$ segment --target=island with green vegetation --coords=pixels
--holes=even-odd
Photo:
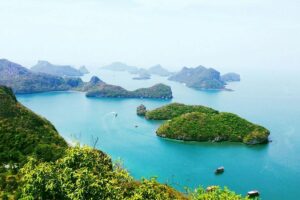
[[[145,115],[147,119],[156,120],[168,120],[181,115],[184,114],[192,112],[214,113],[218,113],[218,111],[211,108],[199,105],[187,105],[179,103],[172,103],[155,109],[150,111],[147,111]]]
[[[217,90],[225,89],[225,82],[222,81],[220,76],[220,72],[212,68],[207,68],[203,66],[199,66],[195,68],[191,68],[183,67],[181,71],[169,77],[169,80],[178,82],[183,83],[188,87],[189,87],[197,89],[219,89]]]
[[[239,79],[239,75],[235,73],[229,73],[222,76],[221,77],[220,72],[212,68],[207,68],[203,66],[199,66],[194,68],[183,67],[182,70],[175,74],[169,77],[169,80],[179,82],[184,84],[188,87],[189,87],[202,90],[231,90],[224,87],[226,86],[226,82],[235,81]]]
[[[137,107],[137,115],[141,116],[145,116],[147,112],[146,108],[142,103],[141,105]]]
[[[147,88],[143,88],[137,89],[133,91],[129,91],[119,86],[117,86],[106,84],[100,84],[99,86],[94,89],[87,91],[86,96],[89,97],[96,97],[101,98],[105,97],[114,98],[146,98],[167,99],[171,99],[172,97],[172,91],[170,87],[166,85],[162,84],[157,84],[151,87]]]
[[[37,72],[49,74],[57,76],[63,76],[61,77],[68,76],[83,76],[86,72],[87,69],[82,67],[79,69],[77,69],[69,65],[55,65],[47,61],[45,61],[39,60],[36,65],[32,66],[31,69],[32,71]]]
[[[155,199],[164,200],[189,200],[212,199],[234,199],[241,200],[246,198],[231,191],[226,188],[222,188],[215,186],[211,190],[206,190],[201,187],[195,190],[190,190],[184,194],[174,189],[168,185],[159,183],[155,178],[136,180],[118,163],[113,163],[112,159],[102,151],[86,146],[69,146],[65,140],[60,136],[53,125],[48,121],[42,117],[36,114],[18,102],[12,90],[5,86],[0,86],[0,194],[0,199],[60,199],[64,200],[87,199],[116,199],[139,200],[151,200]]]
[[[267,143],[270,132],[266,128],[252,123],[232,113],[223,112],[219,112],[210,108],[202,106],[195,106],[174,103],[155,109],[151,111],[147,111],[145,115],[146,119],[159,120],[167,120],[157,129],[156,134],[161,137],[166,138],[188,141],[206,141],[219,142],[223,141],[240,142],[251,145],[258,144]]]

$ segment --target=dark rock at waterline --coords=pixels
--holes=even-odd
[[[141,105],[137,107],[137,115],[141,116],[145,116],[146,112],[147,112],[146,108],[142,103]]]

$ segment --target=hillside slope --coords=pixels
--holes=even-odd
[[[44,160],[51,160],[56,159],[67,146],[67,144],[64,140],[58,133],[53,125],[49,121],[34,113],[19,103],[18,102],[11,89],[4,86],[0,86],[0,163],[6,163],[10,162],[19,163],[23,163],[28,155],[35,155]]]

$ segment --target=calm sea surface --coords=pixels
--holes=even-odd
[[[242,82],[229,84],[228,88],[234,89],[234,92],[199,91],[188,88],[181,84],[168,81],[164,78],[155,76],[150,80],[131,80],[132,76],[127,73],[98,70],[96,73],[100,78],[108,83],[120,85],[128,89],[151,86],[155,83],[162,82],[166,83],[172,87],[174,97],[171,101],[136,99],[102,99],[86,98],[83,92],[56,92],[26,95],[18,95],[18,100],[37,113],[45,117],[53,123],[64,138],[69,141],[92,145],[96,138],[99,137],[98,148],[108,153],[114,160],[121,159],[132,175],[137,178],[157,176],[159,181],[168,183],[181,190],[185,186],[193,188],[199,185],[218,185],[227,186],[238,193],[245,194],[250,190],[255,189],[260,190],[262,199],[299,199],[300,195],[300,83],[296,72],[275,70],[266,72],[242,72]],[[161,122],[148,121],[136,115],[136,107],[142,103],[149,109],[155,108],[171,102],[176,102],[205,105],[221,111],[234,112],[251,121],[264,126],[270,130],[272,142],[268,145],[250,146],[233,143],[192,143],[180,142],[162,139],[155,135],[155,131]],[[225,166],[225,174],[218,176],[214,176],[214,170],[220,166]],[[118,117],[114,117],[114,112],[118,112]],[[83,78],[89,80],[89,76]]]

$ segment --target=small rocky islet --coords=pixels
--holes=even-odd
[[[221,112],[204,106],[188,105],[177,103],[172,103],[150,111],[144,111],[147,109],[143,106],[139,106],[137,110],[139,115],[144,115],[147,120],[167,120],[157,129],[156,134],[161,137],[166,138],[187,141],[203,141],[220,142],[222,141],[239,142],[250,145],[268,143],[268,138],[270,131],[263,127],[250,122],[242,118],[235,114],[226,112]]]

